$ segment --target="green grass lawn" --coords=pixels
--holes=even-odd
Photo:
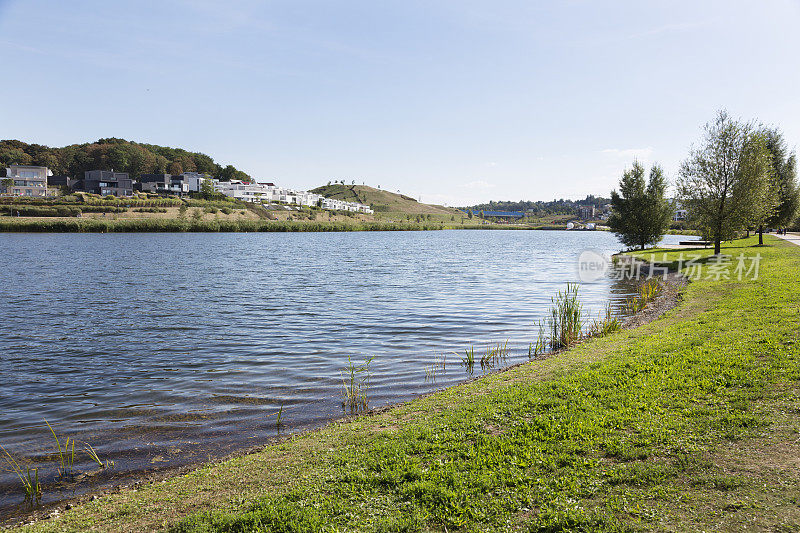
[[[135,531],[166,528],[176,531],[640,531],[704,531],[729,530],[795,531],[800,529],[800,402],[797,397],[800,367],[800,247],[765,236],[766,247],[752,247],[756,240],[735,241],[724,248],[725,254],[761,253],[760,279],[740,281],[698,280],[687,286],[682,303],[655,322],[590,341],[550,359],[520,366],[377,414],[337,423],[254,454],[202,468],[185,476],[103,497],[31,527],[36,531],[99,529]]]

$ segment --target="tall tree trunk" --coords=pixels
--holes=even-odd
[[[747,228],[746,229],[746,237],[744,238],[748,238],[749,237],[749,233],[750,231],[749,227]]]
[[[719,238],[716,238],[714,242],[714,253],[715,255],[719,255],[721,251],[721,242]]]
[[[758,231],[759,237],[759,245],[763,245],[763,225],[759,225]]]

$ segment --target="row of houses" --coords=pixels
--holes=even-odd
[[[208,175],[195,172],[186,172],[177,175],[165,174],[141,174],[137,180],[131,179],[128,173],[102,170],[85,171],[83,178],[77,179],[66,176],[55,176],[47,167],[12,165],[6,169],[6,178],[0,182],[0,194],[18,196],[41,197],[55,194],[56,189],[61,188],[98,194],[103,196],[130,197],[137,191],[182,196],[202,191],[204,182],[210,181],[215,191],[232,198],[253,203],[279,203],[321,207],[325,209],[365,213],[370,214],[375,213],[368,205],[327,198],[315,193],[279,187],[272,183],[249,183],[237,180],[220,181]]]
[[[277,186],[273,183],[249,183],[236,180],[224,182],[213,179],[214,190],[230,197],[244,201],[259,203],[269,203],[276,202],[288,204],[311,206],[316,206],[326,209],[365,213],[370,214],[374,213],[369,205],[328,198],[315,193],[290,189]]]

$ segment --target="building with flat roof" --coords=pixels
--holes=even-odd
[[[133,182],[128,173],[100,170],[85,171],[83,183],[83,189],[87,192],[98,194],[105,196],[111,195],[119,197],[133,196]]]
[[[18,196],[23,196],[42,197],[47,196],[48,192],[47,184],[49,176],[54,175],[47,167],[19,165],[11,165],[6,170],[6,178],[0,182],[0,192],[11,195]]]

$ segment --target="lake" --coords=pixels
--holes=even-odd
[[[102,458],[115,461],[114,468],[75,482],[45,488],[44,502],[124,480],[128,475],[205,461],[286,433],[311,428],[345,414],[342,404],[342,373],[350,357],[359,364],[370,356],[370,408],[402,401],[470,378],[459,357],[471,345],[483,352],[489,343],[508,343],[511,352],[501,367],[528,359],[528,344],[536,340],[536,321],[544,317],[553,295],[577,278],[577,257],[582,250],[618,251],[622,246],[608,232],[528,231],[459,231],[416,232],[176,234],[0,234],[0,323],[4,324],[0,344],[0,443],[18,459],[38,467],[46,484],[55,481],[54,444],[45,419],[62,435],[91,444]],[[606,278],[580,286],[580,294],[588,312],[596,316],[610,302],[620,303],[628,294],[628,288]],[[0,474],[0,516],[15,513],[22,500],[18,480],[4,472]],[[97,471],[83,452],[76,459],[76,471]],[[282,406],[282,428],[276,428],[276,414]],[[433,368],[444,358],[447,366]],[[669,243],[686,237],[667,237]]]

